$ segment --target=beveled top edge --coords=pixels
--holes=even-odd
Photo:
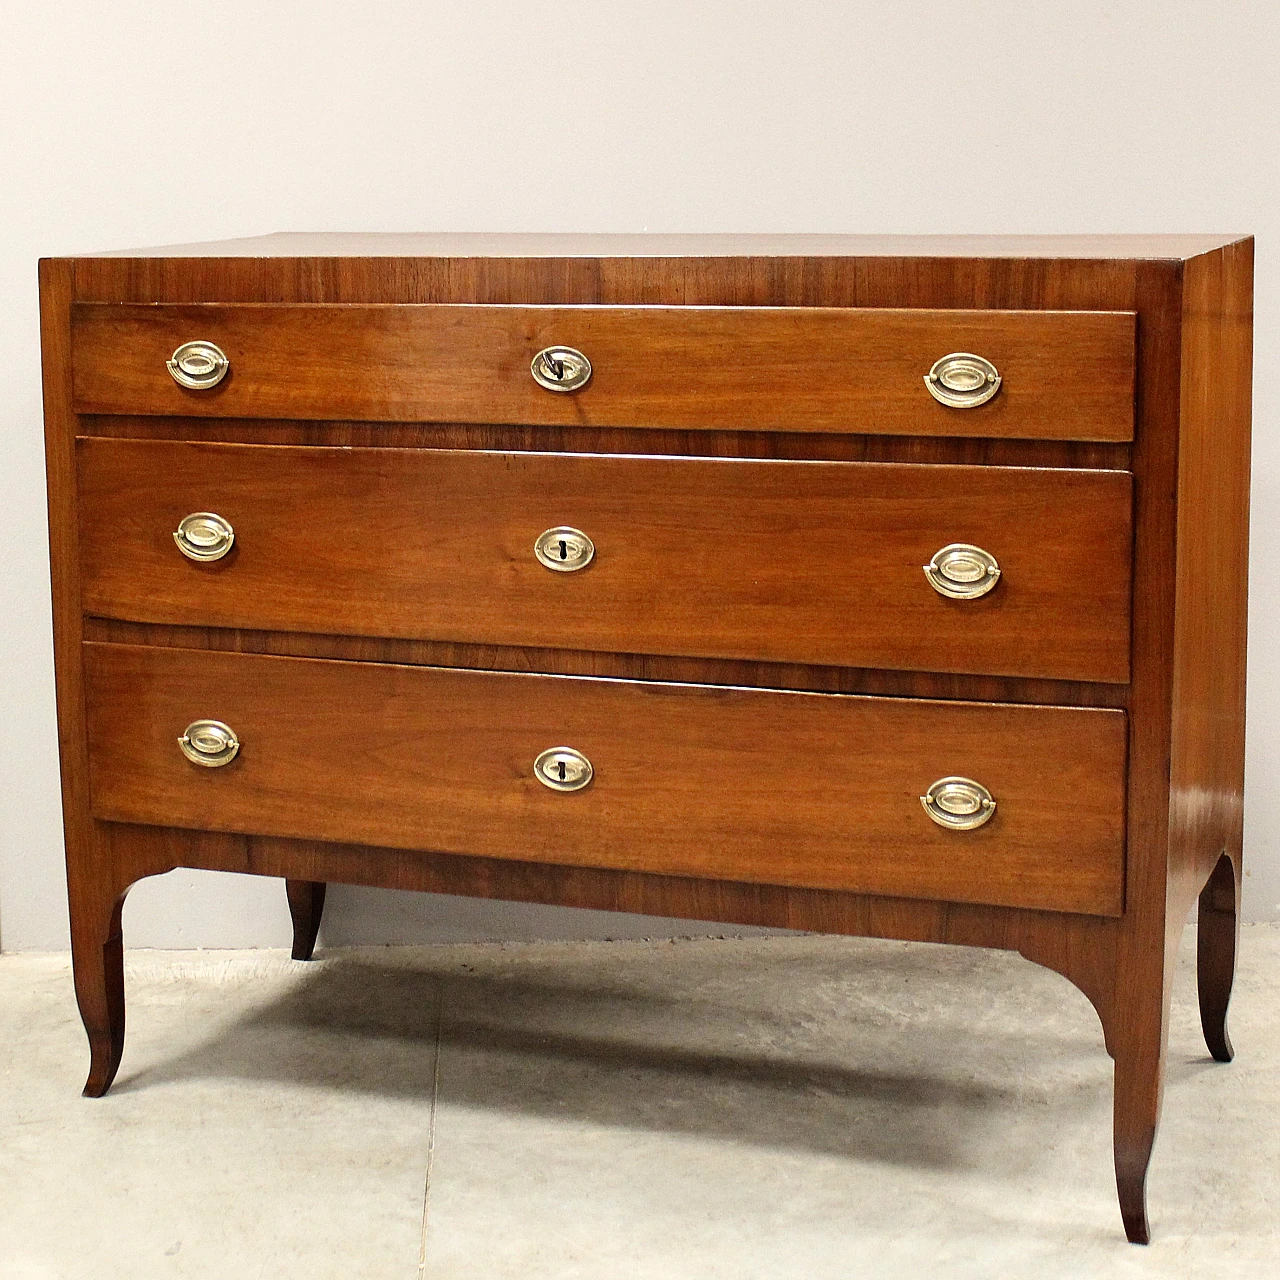
[[[283,232],[254,237],[63,256],[127,258],[548,258],[871,257],[1093,259],[1189,259],[1250,237],[1242,234],[995,235],[719,234],[634,234],[457,232],[435,233],[333,233]]]

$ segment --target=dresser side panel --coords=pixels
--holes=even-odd
[[[1178,480],[1177,610],[1175,626],[1171,786],[1170,907],[1182,918],[1223,852],[1238,858],[1242,844],[1252,369],[1253,240],[1247,240],[1192,260],[1185,268],[1182,347],[1181,428]]]

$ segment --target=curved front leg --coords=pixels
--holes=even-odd
[[[122,937],[122,913],[124,896],[108,886],[78,884],[72,896],[71,929],[74,982],[79,1011],[90,1043],[91,1064],[83,1095],[96,1098],[104,1095],[113,1083],[121,1061],[125,1037],[125,1003]]]
[[[1117,1189],[1126,1236],[1132,1244],[1148,1244],[1150,1237],[1146,1200],[1146,1179],[1161,1112],[1167,1037],[1167,996],[1160,964],[1146,965],[1140,973],[1126,974],[1123,964],[1117,972],[1116,995],[1108,1040],[1114,1059],[1113,1139]]]
[[[1197,950],[1197,969],[1199,1004],[1203,1034],[1212,1057],[1219,1062],[1230,1062],[1234,1054],[1227,1027],[1227,1013],[1233,985],[1239,932],[1239,883],[1234,863],[1225,852],[1219,859],[1199,899]]]
[[[1118,1196],[1126,1236],[1131,1243],[1148,1245],[1150,1236],[1146,1197],[1146,1179],[1158,1125],[1161,1086],[1147,1063],[1120,1052],[1116,1057],[1114,1113],[1114,1159]]]

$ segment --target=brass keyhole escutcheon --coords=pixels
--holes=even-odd
[[[591,763],[585,755],[573,748],[564,746],[551,748],[539,754],[534,763],[534,773],[538,780],[550,789],[563,792],[579,791],[591,783],[594,773]]]
[[[539,351],[531,361],[531,373],[538,385],[550,391],[562,393],[579,390],[589,382],[592,375],[592,366],[585,354],[574,348],[563,346],[552,346]]]
[[[558,526],[544,531],[536,540],[534,546],[535,556],[542,565],[556,572],[573,572],[584,568],[591,563],[595,553],[594,543],[583,531],[567,526]]]

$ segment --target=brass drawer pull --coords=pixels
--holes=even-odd
[[[998,563],[991,554],[974,545],[959,543],[946,546],[940,549],[923,568],[928,582],[941,595],[955,599],[976,599],[988,593],[996,586],[1001,574]]]
[[[953,830],[970,830],[984,825],[996,813],[996,801],[985,787],[971,779],[958,776],[948,776],[935,781],[920,799],[926,813],[939,826]]]
[[[553,346],[539,351],[534,357],[531,364],[532,376],[541,387],[555,392],[572,392],[586,385],[592,375],[592,366],[585,354],[571,347]]]
[[[206,767],[215,768],[228,764],[238,753],[240,746],[237,736],[225,723],[215,720],[201,719],[189,724],[178,742],[183,753],[192,763]]]
[[[194,390],[210,389],[220,383],[229,371],[229,359],[216,344],[205,341],[192,341],[180,345],[167,362],[167,367],[174,380],[183,387]]]
[[[547,568],[559,572],[573,572],[584,568],[593,560],[595,549],[592,541],[584,532],[568,526],[559,526],[544,531],[534,543],[534,552],[538,561]]]
[[[186,516],[179,524],[172,537],[182,554],[193,561],[208,562],[219,560],[229,553],[234,543],[234,530],[229,522],[214,512],[197,512]]]
[[[939,402],[949,407],[962,409],[976,407],[990,401],[999,391],[1002,379],[995,365],[982,357],[966,353],[953,353],[940,358],[923,378],[930,393]]]
[[[585,755],[573,748],[561,746],[548,749],[537,756],[534,763],[534,772],[539,781],[552,790],[564,792],[578,791],[589,785],[593,777],[593,767]]]

